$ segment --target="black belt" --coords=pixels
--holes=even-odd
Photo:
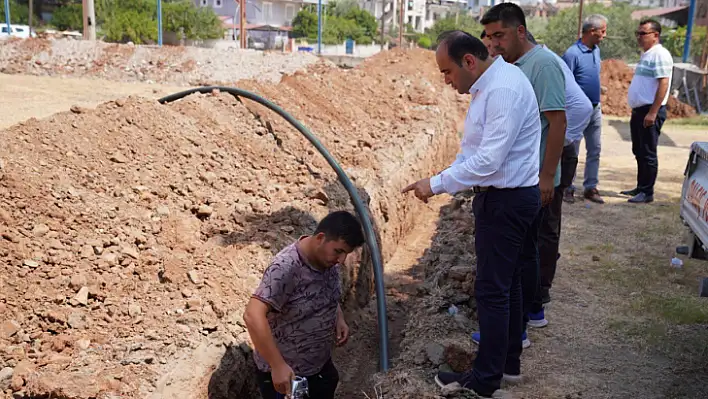
[[[476,194],[491,191],[508,191],[528,188],[535,187],[535,186],[514,187],[510,188],[499,188],[492,186],[473,186],[473,187],[467,190],[472,192]]]

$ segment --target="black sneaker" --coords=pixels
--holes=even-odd
[[[638,188],[636,188],[629,190],[621,191],[620,194],[633,197],[639,194],[640,192]]]
[[[628,200],[628,202],[633,203],[648,203],[653,202],[653,195],[648,195],[644,193],[638,193],[638,194]]]

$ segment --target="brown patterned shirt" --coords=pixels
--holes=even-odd
[[[341,295],[341,290],[338,265],[324,271],[317,270],[306,262],[295,242],[279,252],[265,271],[260,284],[252,296],[270,305],[272,309],[268,314],[268,320],[276,345],[285,361],[298,376],[311,376],[317,374],[331,357],[335,336],[337,308]],[[270,372],[270,367],[256,350],[254,358],[259,371]]]

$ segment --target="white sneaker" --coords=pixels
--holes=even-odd
[[[517,375],[503,374],[503,381],[510,385],[518,385],[522,383],[523,379],[522,375]]]

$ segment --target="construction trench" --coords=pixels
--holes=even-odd
[[[144,98],[119,98],[91,109],[80,107],[39,120],[33,118],[2,131],[0,197],[2,280],[0,292],[2,395],[16,398],[257,398],[249,340],[242,318],[243,309],[272,256],[300,235],[310,233],[319,219],[334,209],[353,209],[347,193],[324,158],[287,122],[261,105],[217,91],[192,95],[164,105]],[[344,168],[370,212],[385,264],[417,233],[420,215],[438,212],[399,191],[413,179],[432,174],[454,158],[458,143],[457,124],[466,110],[466,99],[445,88],[429,51],[383,53],[351,71],[317,63],[276,83],[240,81],[237,86],[270,99],[305,124]],[[373,268],[366,248],[348,257],[342,276],[344,308],[352,331],[350,342],[335,354],[342,382],[337,397],[373,396],[379,359]],[[406,268],[398,265],[399,277],[386,270],[391,363],[394,367],[408,318],[408,299],[425,292],[408,279]],[[419,261],[412,257],[408,268]]]
[[[244,307],[273,255],[300,235],[310,233],[319,219],[334,209],[353,209],[347,192],[321,154],[284,119],[259,104],[214,90],[165,104],[143,97],[120,97],[93,107],[76,106],[43,119],[30,118],[0,132],[0,398],[106,399],[125,398],[259,398],[253,379],[252,351],[242,318]],[[366,248],[349,257],[342,274],[344,310],[352,333],[347,345],[334,351],[341,382],[337,398],[374,398],[383,390],[385,398],[435,398],[441,393],[431,380],[438,369],[465,370],[475,356],[469,334],[475,327],[473,288],[475,259],[469,198],[441,196],[426,204],[399,193],[403,186],[446,167],[457,153],[460,127],[469,99],[445,87],[431,51],[386,51],[347,71],[295,55],[307,70],[295,72],[288,58],[249,55],[284,74],[279,83],[248,79],[253,73],[231,72],[216,62],[197,65],[186,50],[154,50],[104,45],[103,50],[83,49],[87,44],[31,41],[0,45],[0,71],[11,73],[89,77],[116,80],[148,79],[191,87],[207,84],[233,86],[253,92],[279,105],[316,135],[350,178],[372,217],[384,264],[391,370],[385,375],[379,372],[379,342],[373,268]],[[613,96],[626,97],[628,77],[625,64],[602,65]],[[86,52],[63,58],[56,54],[68,47]],[[142,54],[152,57],[146,63],[134,58]],[[621,103],[604,95],[602,103]]]

